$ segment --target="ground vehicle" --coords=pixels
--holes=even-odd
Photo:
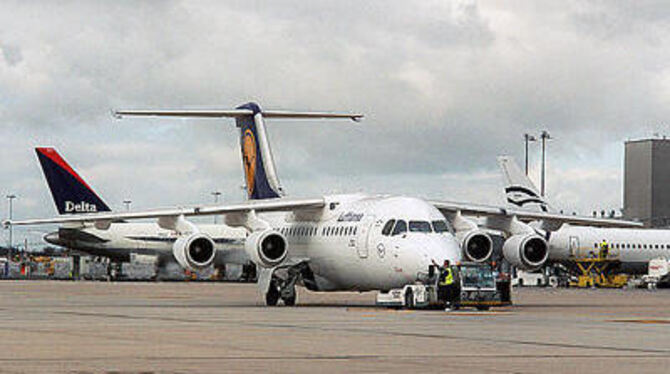
[[[509,280],[498,277],[488,264],[478,263],[462,263],[461,265],[453,267],[456,271],[455,279],[460,286],[460,300],[456,304],[461,307],[467,306],[476,308],[480,310],[486,310],[493,306],[511,305],[511,301]],[[437,267],[431,266],[424,279],[416,283],[407,285],[399,289],[393,289],[386,293],[380,292],[377,296],[376,305],[393,307],[418,308],[443,308],[447,300],[441,300],[438,296],[438,276],[439,272]]]

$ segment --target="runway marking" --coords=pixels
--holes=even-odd
[[[544,341],[532,340],[503,339],[490,336],[482,337],[469,337],[457,335],[430,333],[417,333],[359,328],[332,328],[320,326],[309,326],[284,323],[247,322],[239,321],[215,321],[195,319],[175,318],[160,316],[155,317],[102,313],[70,312],[52,312],[58,314],[86,316],[93,316],[103,318],[115,318],[135,320],[154,320],[187,323],[208,324],[230,324],[243,325],[261,328],[270,328],[296,330],[311,331],[344,332],[355,334],[367,334],[383,336],[408,337],[444,340],[471,341],[493,343],[502,343],[536,347],[538,346],[545,347],[608,351],[617,352],[630,352],[668,354],[670,349],[627,347],[623,347],[603,345],[599,346],[593,345],[569,343],[557,343]]]
[[[346,312],[357,313],[387,313],[402,314],[425,313],[441,314],[447,316],[486,316],[509,315],[514,315],[515,313],[509,310],[491,311],[455,311],[447,312],[437,309],[416,310],[400,309],[401,310],[381,307],[379,308],[346,308]]]
[[[619,320],[607,320],[607,322],[624,323],[629,323],[648,324],[670,324],[670,320],[654,319],[621,319]]]

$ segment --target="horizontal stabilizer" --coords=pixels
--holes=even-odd
[[[112,112],[113,116],[120,119],[124,116],[145,116],[199,118],[237,118],[247,116],[252,116],[255,114],[252,110],[246,109],[233,109],[229,110],[116,110]],[[322,112],[302,112],[265,110],[260,112],[264,118],[279,118],[302,119],[318,119],[337,118],[350,119],[353,121],[358,122],[362,120],[364,116],[362,114],[350,113]]]

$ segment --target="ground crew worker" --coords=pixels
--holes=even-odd
[[[448,260],[445,260],[443,267],[439,270],[441,270],[438,285],[438,296],[440,299],[445,301],[446,310],[451,310],[452,308],[455,287],[454,286],[454,276],[453,271]]]
[[[600,258],[602,259],[606,259],[608,255],[608,245],[604,238],[601,244]]]

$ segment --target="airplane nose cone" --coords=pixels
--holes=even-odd
[[[52,244],[57,245],[60,243],[60,240],[58,232],[54,232],[46,234],[43,238],[45,242]]]
[[[461,261],[461,250],[459,245],[452,237],[444,236],[433,238],[429,246],[427,246],[426,251],[431,263],[436,263],[441,265],[445,260],[449,260],[451,262]]]

